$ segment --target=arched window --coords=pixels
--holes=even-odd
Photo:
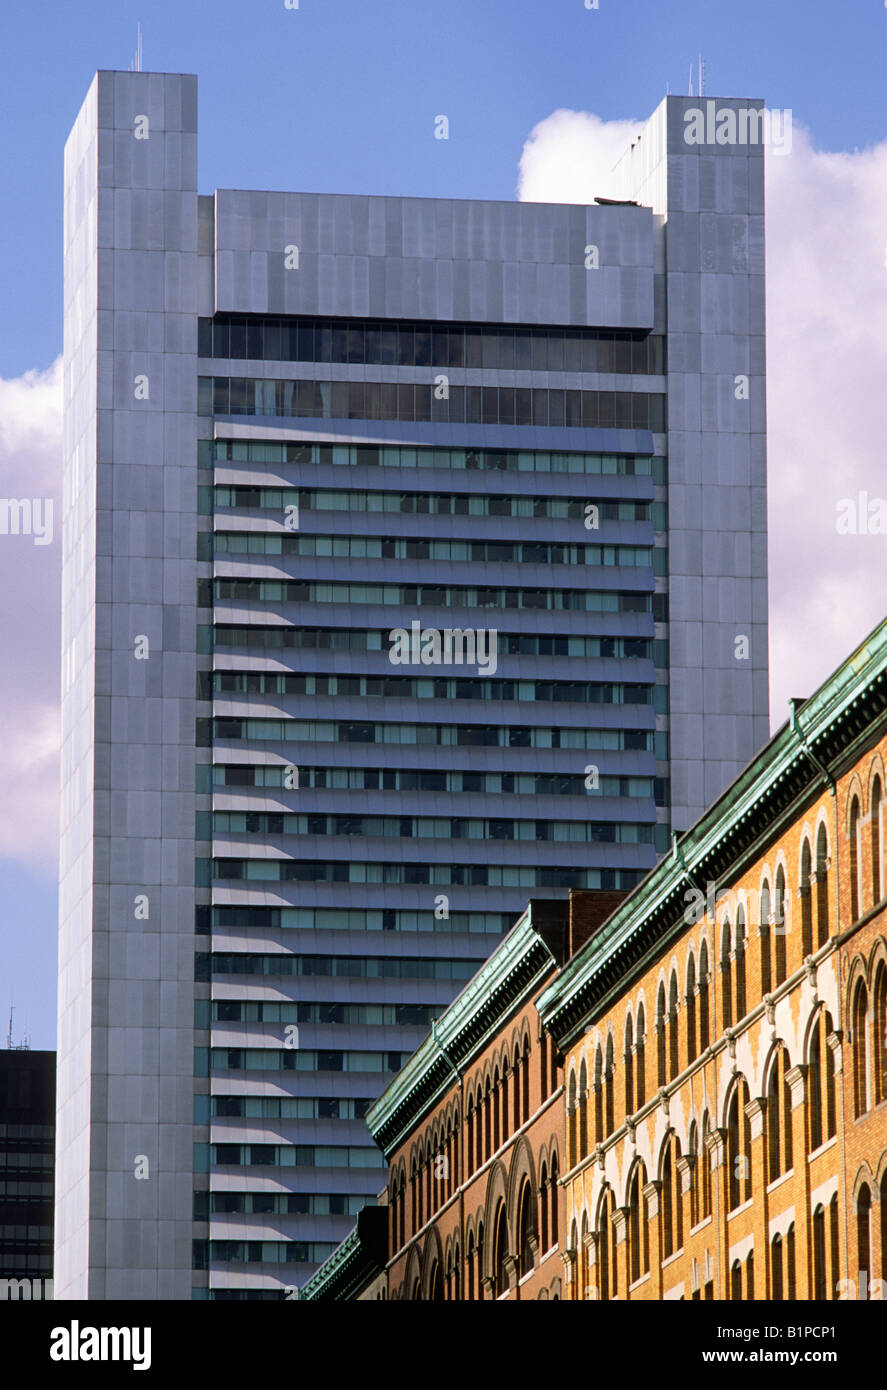
[[[775,887],[774,919],[772,929],[772,938],[775,944],[774,954],[775,963],[773,984],[778,985],[784,982],[787,976],[786,959],[786,937],[788,929],[786,918],[786,890],[784,869],[780,864],[776,874]]]
[[[872,895],[873,905],[881,902],[882,888],[882,875],[881,871],[882,861],[881,804],[882,795],[880,778],[876,777],[873,781],[871,795],[871,815],[870,822]]]
[[[827,1297],[826,1240],[825,1209],[820,1203],[814,1211],[813,1220],[813,1299],[819,1301],[824,1301]]]
[[[677,1076],[680,1069],[679,1062],[678,1007],[678,983],[676,973],[673,969],[670,982],[668,1026],[669,1079],[672,1080]]]
[[[547,1166],[543,1159],[540,1171],[540,1254],[545,1254],[549,1248],[549,1199]]]
[[[398,1197],[398,1179],[396,1174],[391,1186],[389,1199],[390,1213],[390,1229],[389,1257],[393,1257],[399,1248],[398,1243],[399,1221],[400,1215]]]
[[[771,1243],[770,1259],[771,1263],[771,1291],[770,1296],[772,1301],[784,1301],[785,1295],[783,1248],[783,1241],[781,1235],[776,1234]]]
[[[484,1148],[484,1161],[492,1155],[493,1149],[492,1145],[491,1088],[490,1078],[487,1074],[484,1085],[484,1135],[485,1139]]]
[[[428,1301],[443,1301],[443,1292],[439,1261],[435,1260],[433,1264],[429,1278],[428,1289]]]
[[[728,1028],[733,1024],[732,1001],[731,940],[731,932],[729,920],[726,916],[722,921],[720,962],[721,978],[722,1010],[723,1027]]]
[[[784,1237],[777,1234],[771,1244],[771,1301],[795,1300],[795,1283],[794,1225],[792,1225]]]
[[[531,1242],[533,1231],[532,1195],[529,1181],[525,1181],[521,1194],[519,1209],[518,1236],[518,1245],[520,1278],[531,1272],[534,1266],[533,1252]]]
[[[746,1260],[746,1287],[745,1296],[749,1301],[754,1300],[754,1260],[753,1251],[750,1251]]]
[[[615,1212],[615,1199],[612,1189],[607,1186],[601,1196],[596,1234],[597,1254],[597,1272],[599,1299],[608,1300],[618,1295],[618,1270],[616,1252],[616,1236],[612,1219]]]
[[[826,1039],[833,1030],[831,1016],[827,1011],[820,1010],[811,1029],[808,1058],[807,1092],[808,1138],[809,1152],[813,1151],[836,1134],[836,1104],[834,1055]]]
[[[568,1168],[572,1168],[577,1163],[577,1088],[575,1071],[571,1071],[568,1086],[567,1117],[567,1152]]]
[[[701,1174],[697,1126],[694,1120],[690,1127],[688,1142],[688,1152],[687,1156],[690,1163],[690,1185],[689,1189],[690,1205],[690,1214],[689,1221],[691,1230],[700,1222],[700,1178]]]
[[[529,1035],[524,1035],[521,1064],[522,1114],[522,1122],[526,1123],[530,1117],[530,1046]],[[519,1084],[515,1078],[515,1085]]]
[[[657,1053],[657,1085],[661,1087],[665,1085],[667,1080],[666,1067],[666,1029],[667,1025],[666,1012],[666,1000],[664,984],[660,984],[657,996],[656,1021]]]
[[[709,1118],[707,1112],[703,1118],[702,1135],[702,1141],[699,1158],[701,1164],[700,1183],[701,1207],[701,1220],[704,1220],[712,1215],[711,1165],[707,1141],[710,1134]]]
[[[587,1108],[588,1082],[586,1061],[583,1057],[580,1071],[578,1113],[578,1153],[579,1159],[583,1159],[589,1151],[588,1123]]]
[[[650,1265],[649,1248],[649,1234],[647,1200],[644,1194],[647,1178],[643,1163],[637,1162],[629,1186],[629,1215],[628,1226],[629,1248],[629,1281],[634,1282],[649,1272]]]
[[[740,1078],[734,1087],[728,1110],[727,1156],[729,1191],[729,1201],[728,1210],[732,1211],[751,1198],[751,1136],[750,1121],[744,1110],[749,1101],[748,1086],[744,1079]]]
[[[639,1110],[645,1103],[646,1098],[645,1087],[645,1013],[643,1003],[638,1006],[637,1019],[636,1048],[635,1058],[636,1062],[635,1070],[636,1086],[636,1106]]]
[[[735,934],[735,1009],[734,1018],[736,1023],[745,1016],[746,1010],[746,929],[744,909],[740,906],[737,910]]]
[[[792,1224],[787,1233],[785,1245],[785,1296],[788,1301],[794,1301],[796,1297],[795,1231],[794,1224]]]
[[[687,1060],[688,1066],[695,1061],[697,1054],[696,1023],[696,985],[695,964],[693,956],[690,953],[687,970],[686,995],[686,1006]]]
[[[699,1043],[700,1051],[704,1052],[710,1045],[709,971],[708,950],[707,943],[703,941],[700,950],[699,973]]]
[[[512,1060],[513,1090],[512,1101],[513,1129],[517,1130],[521,1123],[521,1087],[520,1082],[521,1062],[519,1048],[515,1046]]]
[[[839,1222],[837,1193],[832,1196],[829,1206],[828,1218],[829,1222],[829,1244],[831,1276],[829,1286],[829,1298],[836,1301],[839,1296]]]
[[[494,1225],[495,1235],[495,1242],[494,1246],[495,1262],[494,1271],[496,1294],[500,1295],[505,1292],[508,1287],[508,1276],[506,1264],[508,1253],[508,1238],[505,1206],[504,1202],[499,1205]]]
[[[509,1092],[509,1074],[510,1068],[509,1059],[507,1054],[503,1057],[502,1068],[501,1093],[502,1139],[503,1143],[507,1140],[511,1131],[509,1127],[509,1108],[508,1104]],[[519,1072],[516,1068],[513,1074],[514,1090],[518,1090],[519,1082]]]
[[[465,1140],[466,1150],[466,1159],[468,1172],[473,1172],[475,1166],[474,1149],[474,1104],[472,1092],[468,1092],[466,1110],[466,1136]]]
[[[579,1284],[579,1298],[583,1300],[587,1297],[589,1282],[589,1226],[587,1213],[583,1213],[578,1254]]]
[[[557,1246],[559,1238],[558,1176],[559,1170],[557,1152],[553,1151],[551,1157],[551,1170],[549,1187],[550,1203],[550,1219],[551,1241],[552,1246]]]
[[[855,922],[860,916],[860,895],[859,874],[860,870],[859,837],[860,808],[858,798],[854,795],[850,805],[848,830],[849,844],[850,902],[851,914],[851,921]]]
[[[759,913],[760,967],[761,994],[769,993],[772,986],[771,969],[770,892],[768,883],[765,879],[761,889]]]
[[[731,1267],[730,1276],[730,1299],[734,1301],[740,1301],[742,1297],[741,1263],[736,1259]]]
[[[474,1301],[475,1293],[474,1273],[475,1257],[475,1253],[474,1236],[473,1231],[469,1231],[467,1239],[466,1254],[466,1293],[467,1301]]]
[[[829,935],[829,895],[828,846],[825,825],[820,825],[817,840],[816,885],[816,903],[817,947],[825,946]]]
[[[856,1283],[859,1298],[864,1300],[871,1297],[872,1261],[871,1256],[871,1191],[865,1183],[861,1188],[857,1197],[857,1274]]]
[[[788,1056],[785,1048],[779,1047],[771,1068],[767,1094],[768,1178],[770,1182],[793,1168],[791,1091],[785,1075],[788,1065]]]
[[[484,1300],[483,1272],[484,1268],[485,1236],[485,1229],[483,1221],[479,1221],[477,1229],[477,1253],[478,1283],[478,1300]]]
[[[663,1257],[667,1258],[681,1248],[683,1243],[682,1202],[679,1173],[677,1163],[680,1156],[680,1147],[676,1136],[673,1132],[666,1142],[660,1171],[661,1185],[660,1209],[661,1213],[661,1236]]]
[[[801,876],[799,888],[799,895],[801,902],[802,934],[802,955],[805,957],[813,951],[812,924],[811,851],[809,841],[805,836],[802,848],[801,865]]]
[[[865,985],[859,980],[854,996],[852,1010],[853,1035],[854,1091],[854,1108],[856,1117],[863,1115],[868,1110],[867,1069],[867,1028],[866,1024],[868,1003]]]
[[[604,1106],[603,1083],[603,1058],[601,1049],[599,1044],[595,1052],[594,1075],[594,1103],[595,1125],[595,1143],[601,1143],[604,1136]]]
[[[498,1066],[494,1074],[492,1096],[493,1120],[493,1152],[497,1152],[501,1145],[500,1114],[500,1103],[501,1099],[500,1090],[501,1083]]]
[[[633,1044],[633,1032],[631,1015],[629,1014],[626,1019],[624,1035],[623,1059],[624,1069],[624,1109],[627,1116],[632,1114],[634,1110],[634,1067]]]
[[[875,1105],[879,1104],[887,1098],[887,967],[882,961],[877,968],[874,987],[874,1027],[873,1048]]]
[[[615,1126],[615,1105],[614,1101],[615,1081],[615,1072],[613,1036],[611,1032],[607,1037],[606,1058],[606,1065],[604,1085],[605,1095],[605,1119],[607,1136],[613,1133]]]

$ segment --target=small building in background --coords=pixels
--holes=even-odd
[[[13,1047],[0,1051],[0,1300],[52,1298],[54,1199],[56,1053],[52,1051],[33,1051],[26,1047]]]

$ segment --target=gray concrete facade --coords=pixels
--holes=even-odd
[[[769,735],[769,667],[767,565],[764,177],[766,128],[744,114],[765,109],[761,100],[669,97],[661,103],[619,165],[623,196],[653,208],[657,229],[657,321],[667,332],[670,687],[670,747],[673,825],[682,831],[692,825]],[[731,125],[721,112],[735,113],[736,143],[730,142]]]
[[[631,887],[767,739],[762,159],[678,148],[683,99],[663,103],[629,157],[627,205],[575,206],[222,190],[198,197],[196,77],[102,72],[95,79],[66,147],[64,649],[56,1286],[58,1298],[283,1298],[328,1255],[384,1180],[363,1120],[367,1107],[534,893],[557,897],[576,887]],[[497,627],[502,644],[495,676],[390,663],[385,635],[415,618],[429,628]],[[419,344],[438,330],[465,333],[466,361],[445,367],[453,402],[421,413],[441,364]],[[614,345],[610,356],[517,360],[551,332]],[[468,339],[513,331],[513,363],[468,361]],[[415,360],[387,359],[378,344],[415,323]],[[264,346],[304,327],[319,351],[275,355]],[[326,351],[353,328],[373,349]],[[665,339],[665,371],[653,370],[652,338]],[[593,763],[602,780],[592,801],[582,780]],[[749,399],[733,399],[736,375],[749,376]],[[603,513],[596,530],[583,524],[589,501]],[[284,519],[294,496],[301,514],[295,532]],[[750,660],[733,657],[740,635],[749,636]],[[291,403],[316,390],[314,413]]]
[[[191,1298],[194,1001],[197,423],[196,419],[197,187],[196,78],[104,72],[96,76],[65,151],[65,400],[63,636],[64,655],[60,931],[58,1169],[56,1298],[138,1300]]]

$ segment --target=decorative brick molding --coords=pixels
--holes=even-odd
[[[785,1074],[785,1079],[791,1090],[791,1105],[793,1111],[803,1104],[805,1093],[805,1084],[806,1064],[799,1064],[789,1069]]]
[[[836,1076],[842,1074],[843,1052],[842,1044],[843,1034],[841,1030],[836,1030],[826,1035],[826,1042],[832,1053],[833,1057],[834,1072]]]
[[[691,1190],[693,1170],[695,1163],[695,1156],[680,1157],[675,1164],[680,1177],[681,1187],[681,1193],[686,1194]]]
[[[753,1142],[762,1136],[763,1132],[764,1117],[766,1108],[766,1097],[753,1098],[745,1105],[744,1110],[750,1122],[750,1135]]]

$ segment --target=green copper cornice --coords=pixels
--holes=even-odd
[[[541,995],[538,1001],[540,1016],[562,1051],[573,1043],[590,1015],[599,1013],[635,970],[642,968],[649,954],[682,930],[692,885],[702,891],[738,873],[759,847],[782,829],[800,807],[855,758],[863,741],[887,718],[887,624],[886,620],[786,722],[752,761],[684,836],[676,838],[673,850],[646,877]]]
[[[386,1158],[453,1082],[454,1070],[461,1072],[530,990],[537,986],[556,962],[547,944],[532,925],[532,903],[482,967],[436,1022],[433,1037],[429,1035],[367,1113],[367,1126]]]

